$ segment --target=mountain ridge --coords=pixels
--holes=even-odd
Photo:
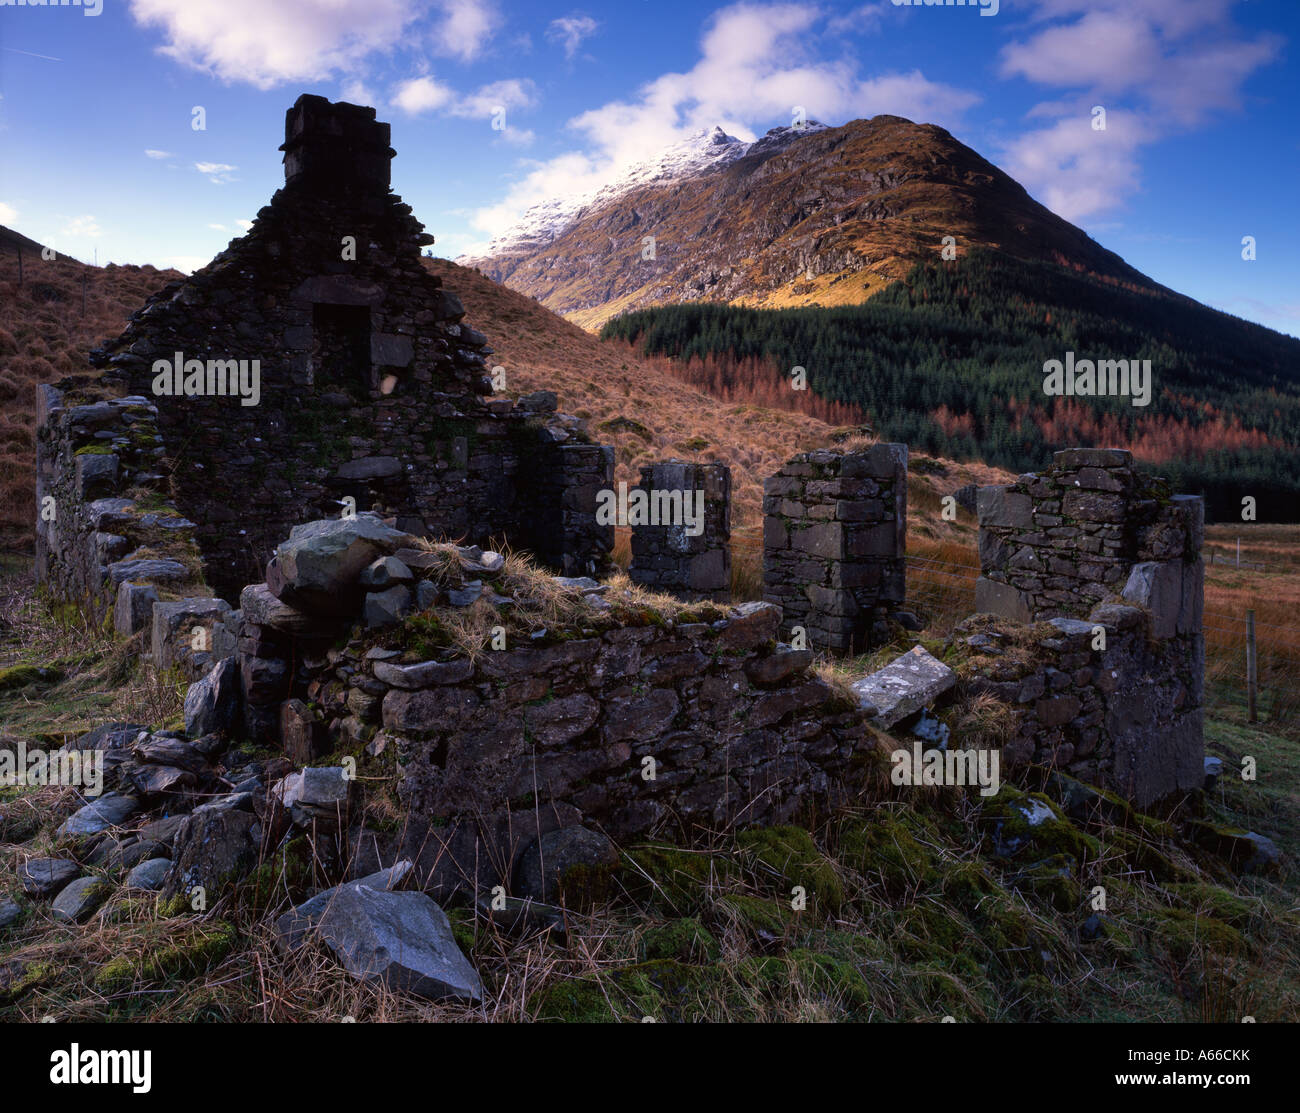
[[[774,129],[741,152],[672,181],[630,185],[600,204],[581,207],[545,242],[520,243],[487,256],[458,260],[591,328],[626,310],[687,301],[717,301],[762,308],[859,303],[906,275],[914,264],[939,259],[947,235],[959,254],[980,246],[1021,259],[1052,262],[1162,296],[1183,297],[1146,276],[1033,199],[1019,183],[942,128],[887,114],[835,127],[815,126],[808,130]],[[654,258],[643,258],[644,237],[654,235]]]

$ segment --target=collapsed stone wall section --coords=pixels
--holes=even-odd
[[[1073,449],[1057,452],[1047,472],[1022,476],[1012,485],[980,488],[978,499],[981,575],[976,586],[976,610],[1022,623],[1049,621],[1054,629],[1038,640],[1034,651],[1047,663],[1014,685],[990,665],[991,689],[1020,707],[1016,737],[1007,758],[1069,768],[1077,775],[1116,789],[1142,807],[1200,786],[1203,778],[1204,640],[1202,626],[1204,505],[1200,496],[1173,495],[1167,481],[1139,472],[1127,450]]]
[[[307,764],[330,752],[394,755],[405,819],[400,854],[416,861],[427,884],[442,893],[464,885],[508,884],[524,843],[517,833],[581,825],[623,841],[669,825],[774,824],[841,801],[852,792],[868,747],[867,713],[812,672],[812,653],[778,642],[780,610],[762,601],[724,610],[705,602],[672,618],[637,610],[638,622],[613,617],[607,587],[586,579],[558,580],[556,586],[583,598],[587,621],[534,638],[518,635],[503,649],[423,651],[406,648],[404,628],[361,629],[344,607],[363,608],[382,590],[378,575],[423,576],[422,564],[439,570],[437,581],[406,582],[402,589],[425,603],[412,629],[430,631],[483,598],[505,607],[495,555],[471,548],[431,553],[402,548],[409,540],[374,518],[311,524],[278,551],[275,574],[243,591],[238,653],[190,691],[186,728],[193,734],[235,725],[266,740],[278,740],[295,763]],[[448,561],[459,566],[467,587],[448,584]]]
[[[672,460],[641,467],[641,481],[632,491],[645,493],[654,507],[657,497],[668,507],[676,495],[681,520],[632,525],[629,578],[650,590],[666,593],[687,601],[710,600],[720,602],[730,599],[730,468],[720,463],[692,463]],[[694,514],[697,502],[700,514],[696,534],[684,518]]]
[[[788,637],[796,626],[805,629],[810,647],[838,653],[860,653],[890,638],[888,619],[904,605],[906,584],[905,544],[906,538],[907,446],[900,444],[878,444],[860,452],[844,454],[823,450],[797,455],[764,484],[764,598],[783,608],[782,632]]]
[[[211,597],[203,578],[202,554],[194,541],[195,523],[180,515],[168,498],[168,480],[162,469],[166,450],[156,424],[157,408],[143,395],[83,400],[52,385],[37,386],[37,488],[36,581],[56,599],[86,607],[95,618],[111,617],[116,633],[128,638],[144,630],[154,666],[163,672],[176,667],[187,680],[199,679],[215,662],[233,653],[235,619],[229,604]]]

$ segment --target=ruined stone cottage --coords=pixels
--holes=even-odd
[[[507,542],[568,575],[602,568],[614,531],[595,520],[596,492],[612,482],[613,450],[588,442],[577,419],[555,414],[555,397],[545,391],[517,400],[492,396],[488,339],[465,322],[461,302],[420,264],[421,248],[434,242],[400,197],[390,191],[390,129],[369,109],[304,94],[287,112],[284,151],[285,185],[259,213],[251,229],[190,278],[164,288],[134,315],[123,335],[92,354],[106,380],[157,406],[157,429],[167,449],[176,509],[193,524],[206,582],[231,601],[245,584],[260,579],[269,555],[295,524],[355,509],[379,508],[411,533],[475,543]]]

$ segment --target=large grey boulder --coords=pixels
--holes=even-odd
[[[309,767],[301,770],[301,780],[289,809],[295,822],[302,826],[309,826],[314,822],[331,829],[341,824],[346,816],[352,783],[343,767]]]
[[[139,801],[132,796],[112,793],[95,800],[83,806],[63,823],[58,830],[59,837],[78,836],[96,834],[111,827],[119,826],[128,818],[140,809]]]
[[[65,887],[54,900],[51,909],[52,917],[59,922],[81,923],[91,915],[113,892],[112,884],[99,877],[89,876],[74,880]]]
[[[114,626],[117,633],[127,637],[149,627],[152,622],[153,607],[159,598],[156,588],[151,584],[126,580],[119,584],[114,606]]]
[[[412,592],[407,586],[397,585],[384,590],[372,593],[365,597],[363,615],[364,622],[368,628],[380,628],[398,624],[410,609],[412,598]]]
[[[233,655],[236,643],[230,604],[219,598],[187,598],[170,602],[156,602],[152,611],[151,650],[155,669],[163,671],[175,667],[188,679],[197,680],[211,668],[214,662]]]
[[[318,924],[325,911],[343,889],[360,886],[379,891],[396,890],[413,869],[413,862],[404,858],[391,866],[350,882],[323,891],[276,919],[275,928],[279,942],[284,947],[291,950],[301,945],[305,941],[310,930]]]
[[[359,514],[350,518],[319,520],[294,527],[288,540],[280,545],[267,572],[267,584],[276,597],[299,609],[332,615],[354,615],[362,598],[361,573],[379,557],[415,541],[411,536],[387,525],[374,514]]]
[[[1028,597],[1020,590],[1012,585],[981,576],[976,579],[975,592],[975,613],[984,613],[996,615],[1019,623],[1029,623],[1032,619]]]
[[[188,734],[197,737],[208,734],[233,731],[240,720],[242,707],[242,696],[239,665],[236,658],[231,657],[220,661],[212,671],[189,687],[184,702],[185,729]]]
[[[82,735],[67,745],[67,749],[82,751],[93,750],[102,750],[106,751],[122,749],[132,744],[142,732],[146,732],[149,728],[145,725],[118,721],[111,721],[103,724]]]
[[[430,897],[421,892],[381,891],[359,884],[344,886],[322,914],[316,931],[351,975],[365,981],[380,981],[391,989],[408,991],[429,999],[458,998],[477,1002],[482,996],[482,985],[477,973],[459,949],[446,914]]]
[[[956,684],[957,674],[921,647],[917,646],[879,671],[853,683],[851,687],[864,710],[875,711],[875,724],[886,729],[918,711],[931,705],[937,698]]]

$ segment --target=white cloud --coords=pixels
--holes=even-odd
[[[233,173],[238,167],[228,164],[209,162],[195,162],[195,169],[205,176],[214,184],[226,184],[234,180]]]
[[[881,28],[885,16],[886,0],[875,0],[875,2],[864,4],[840,16],[832,18],[828,24],[828,30],[835,34],[875,32]]]
[[[154,160],[161,160],[174,157],[170,152],[154,149],[146,149],[144,152],[147,158]]]
[[[89,214],[85,214],[73,218],[61,229],[59,235],[68,238],[85,238],[89,239],[98,238],[104,234],[98,224],[95,216]]]
[[[165,42],[160,51],[180,63],[230,81],[244,81],[264,90],[289,82],[322,81],[339,72],[352,72],[370,53],[388,50],[402,42],[409,27],[429,11],[429,0],[264,0],[130,0],[131,13],[139,26],[161,29]],[[467,0],[443,0],[443,9],[472,8],[482,6]],[[463,27],[466,16],[458,10],[447,18]],[[452,33],[463,38],[463,30]]]
[[[218,223],[210,223],[206,226],[210,229],[224,232],[227,231],[226,226]]]
[[[444,17],[440,25],[432,31],[431,42],[436,52],[453,56],[469,62],[479,56],[503,21],[500,12],[494,0],[438,0]]]
[[[391,99],[393,105],[411,115],[441,110],[449,115],[461,118],[488,120],[517,108],[529,108],[537,103],[536,86],[529,79],[505,79],[482,86],[473,93],[460,95],[455,90],[431,77],[425,76],[405,81],[396,86]],[[533,131],[516,129],[502,118],[503,127],[498,129],[503,139],[517,146],[528,146],[536,139]]]
[[[341,89],[341,95],[343,100],[350,103],[366,106],[373,106],[379,104],[379,98],[372,88],[360,79],[354,78],[344,82]]]
[[[464,118],[486,118],[496,114],[499,109],[527,108],[537,104],[535,84],[529,79],[507,79],[484,85],[475,92],[458,99],[451,109],[452,114]]]
[[[666,73],[642,86],[633,100],[611,102],[575,117],[568,125],[584,137],[584,148],[533,165],[501,202],[478,210],[472,221],[487,240],[508,230],[526,208],[539,202],[591,192],[649,154],[704,128],[719,127],[746,140],[757,137],[754,128],[790,122],[795,106],[802,106],[810,117],[832,122],[886,112],[951,126],[980,99],[977,95],[928,80],[918,70],[863,78],[850,60],[818,61],[812,54],[812,41],[827,18],[822,8],[802,3],[759,4],[743,1],[714,13],[701,36],[699,61],[685,73]]]
[[[1033,192],[1043,204],[1062,217],[1076,222],[1113,207],[1117,199],[1128,195],[1140,186],[1139,150],[1155,137],[1149,119],[1143,115],[1114,110],[1107,113],[1105,131],[1093,131],[1091,116],[1084,110],[1056,121],[1053,125],[1027,133],[1008,147],[1006,162],[1009,173]]]
[[[245,219],[235,220],[235,225],[244,231],[252,230],[253,222]]]
[[[445,107],[454,100],[456,95],[453,89],[427,76],[407,80],[397,86],[391,98],[393,105],[412,115]]]
[[[1283,41],[1274,34],[1243,36],[1228,18],[1233,0],[1043,0],[1033,11],[1031,35],[1002,48],[1000,75],[1066,91],[1067,95],[1036,104],[1027,114],[1028,118],[1054,120],[1008,144],[1005,168],[1063,218],[1077,221],[1114,208],[1139,185],[1141,148],[1177,132],[1201,126],[1216,112],[1240,108],[1242,84],[1251,74],[1278,56]],[[1091,130],[1091,108],[1097,104],[1108,110],[1106,131]]]
[[[0,224],[12,225],[17,219],[18,215],[18,211],[12,206],[0,201]]]
[[[599,26],[596,20],[584,14],[576,14],[552,20],[547,29],[546,36],[549,41],[562,43],[566,59],[572,60],[584,39],[593,35]]]

